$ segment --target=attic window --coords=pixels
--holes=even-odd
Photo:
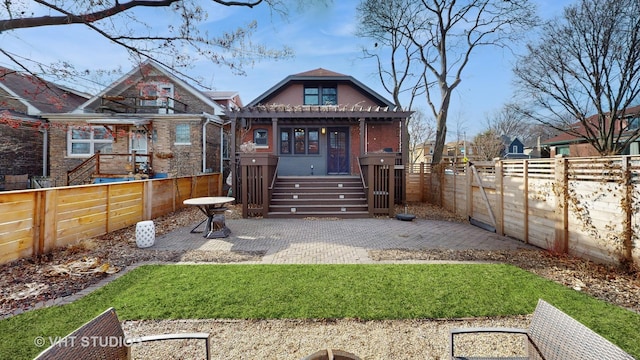
[[[628,118],[628,125],[627,129],[630,130],[635,130],[639,128],[640,128],[640,117],[634,117],[632,118]]]
[[[337,105],[337,88],[334,86],[306,86],[304,89],[304,105]]]

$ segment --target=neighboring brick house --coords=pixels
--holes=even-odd
[[[67,183],[67,173],[81,164],[94,161],[101,163],[101,158],[110,158],[136,153],[135,166],[131,165],[131,156],[122,156],[122,161],[100,166],[100,170],[93,178],[120,177],[136,174],[161,177],[187,176],[207,172],[217,172],[223,169],[223,147],[222,134],[224,107],[210,97],[177,77],[155,62],[148,60],[84,103],[70,114],[47,114],[49,121],[53,124],[50,139],[51,176],[59,183]]]
[[[257,152],[270,153],[279,156],[278,175],[316,175],[357,175],[360,171],[357,162],[358,157],[370,152],[387,152],[401,155],[409,152],[401,142],[405,120],[412,112],[396,110],[392,103],[352,77],[320,68],[287,77],[242,108],[229,111],[229,116],[239,135],[236,141],[240,143],[254,142]]]
[[[46,120],[40,116],[44,113],[64,113],[72,110],[88,99],[87,95],[44,80],[33,75],[5,68],[0,66],[0,190],[22,189],[27,187],[29,183],[23,178],[43,177],[48,175],[47,148],[49,125]],[[19,182],[12,179],[19,175]]]
[[[549,149],[549,153],[551,157],[558,155],[574,157],[581,157],[600,156],[599,152],[586,140],[584,136],[578,136],[566,133],[562,133],[541,143],[541,145]],[[616,127],[616,131],[620,131],[621,127],[631,130],[637,130],[640,126],[640,106],[636,106],[625,109],[623,119],[617,119]],[[622,154],[627,155],[640,155],[640,141],[633,141],[623,150]],[[571,125],[577,134],[586,134],[586,130],[581,122],[577,122]],[[597,124],[598,120],[598,115],[593,115],[586,119],[587,123]],[[627,135],[623,132],[620,139],[625,139]],[[608,114],[606,114],[609,122]]]

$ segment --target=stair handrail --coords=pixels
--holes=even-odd
[[[100,151],[96,151],[94,155],[85,160],[77,166],[71,170],[67,172],[67,185],[72,185],[72,177],[74,181],[76,181],[80,178],[83,179],[82,182],[91,176],[92,174],[88,177],[83,177],[77,176],[73,177],[77,173],[81,175],[84,175],[89,172],[90,169],[99,169],[99,161]],[[88,167],[87,165],[93,165]],[[83,170],[82,172],[79,170]],[[99,172],[99,170],[96,171]]]
[[[274,173],[272,176],[271,183],[269,187],[269,190],[273,190],[274,186],[275,186],[275,182],[277,178],[278,169],[279,165],[279,156],[277,159],[276,166],[274,172]]]
[[[362,166],[360,162],[360,158],[358,157],[356,157],[358,165],[360,172],[360,178],[364,189],[368,189],[368,188],[367,184],[366,184],[364,179]],[[366,192],[365,193],[366,195]]]

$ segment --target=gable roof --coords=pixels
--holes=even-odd
[[[586,130],[582,122],[578,121],[579,122],[572,123],[569,127],[582,136],[578,136],[564,132],[563,132],[556,136],[548,139],[542,142],[542,144],[547,145],[563,145],[573,143],[582,142],[586,141],[585,138],[587,135]],[[626,116],[640,116],[640,105],[636,106],[630,107],[621,112],[621,115]],[[598,121],[598,113],[587,118],[586,121],[588,124],[592,124],[596,125]],[[608,118],[609,112],[604,115]]]
[[[394,104],[370,88],[351,76],[345,75],[321,68],[316,69],[288,76],[262,94],[248,104],[247,107],[253,107],[262,104],[267,100],[275,95],[288,84],[294,82],[317,81],[334,81],[338,82],[349,83],[361,91],[385,106],[393,108]]]
[[[71,111],[87,100],[89,96],[63,86],[55,84],[30,74],[14,70],[0,66],[0,86],[9,96],[23,104],[27,109],[27,115],[37,115],[43,113],[63,113]]]
[[[79,106],[74,112],[77,113],[82,113],[89,109],[99,105],[101,99],[104,95],[111,94],[123,91],[130,87],[132,83],[136,83],[145,77],[143,70],[147,67],[151,67],[158,71],[168,78],[174,83],[178,85],[215,110],[213,115],[224,115],[224,108],[205,94],[186,82],[176,76],[155,61],[148,59],[133,69],[99,93]]]

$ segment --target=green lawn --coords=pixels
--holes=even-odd
[[[32,344],[37,336],[49,337],[64,336],[108,307],[115,307],[121,320],[222,318],[239,319],[332,318],[382,319],[449,318],[516,315],[532,313],[539,298],[543,298],[615,343],[636,357],[640,357],[640,315],[582,294],[510,265],[496,264],[450,265],[185,265],[143,266],[114,281],[97,291],[69,305],[37,310],[0,321],[0,359],[25,359],[34,357],[41,349]]]

